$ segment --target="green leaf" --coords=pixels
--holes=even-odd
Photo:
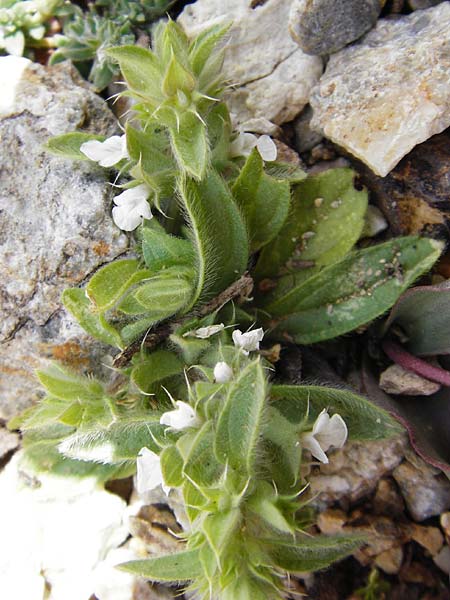
[[[208,164],[209,156],[209,147],[205,125],[198,116],[191,112],[184,112],[179,117],[178,128],[170,128],[170,133],[173,151],[181,171],[198,180],[202,179],[205,175]]]
[[[158,130],[154,127],[148,126],[145,131],[136,129],[127,123],[126,134],[128,151],[132,160],[136,161],[138,170],[136,174],[148,184],[157,196],[168,197],[174,194],[175,182],[175,171],[176,167],[175,162],[170,154],[170,146],[168,137],[165,131]]]
[[[406,237],[392,240],[384,244],[371,247],[350,255],[338,263],[325,268],[315,275],[287,291],[280,286],[284,290],[279,296],[276,289],[270,296],[269,302],[263,307],[274,318],[271,336],[276,339],[289,339],[301,344],[308,344],[336,337],[367,323],[378,317],[391,307],[403,291],[407,289],[417,277],[429,270],[441,253],[442,244],[434,240],[414,237]]]
[[[93,312],[93,306],[91,302],[87,297],[84,289],[78,288],[65,289],[62,295],[62,301],[67,310],[72,314],[87,333],[93,337],[105,343],[119,348],[123,348],[123,343],[119,334],[116,329],[105,320],[103,316]]]
[[[102,398],[104,394],[104,390],[102,385],[98,381],[77,375],[63,368],[56,363],[52,363],[47,369],[37,371],[38,378],[41,383],[49,393],[59,399],[67,401],[80,400],[94,400]]]
[[[268,418],[263,432],[264,438],[269,448],[268,454],[271,458],[270,463],[272,478],[275,482],[278,488],[283,491],[291,489],[299,478],[301,462],[301,447],[298,443],[299,439],[298,432],[298,427],[289,420],[279,411],[276,405],[268,407]]]
[[[150,273],[147,269],[139,269],[139,261],[134,259],[126,259],[124,260],[118,260],[103,267],[93,275],[86,288],[87,295],[99,312],[103,312],[113,307],[130,287],[137,282],[149,277]]]
[[[262,430],[266,404],[267,384],[259,358],[246,366],[235,380],[230,384],[224,406],[218,418],[215,440],[215,452],[217,456],[224,464],[228,463],[232,467],[240,472],[244,471],[252,476],[257,453],[257,448]]]
[[[165,447],[160,454],[160,462],[163,478],[167,486],[173,488],[182,486],[184,480],[182,471],[183,469],[183,461],[180,453],[175,445]]]
[[[120,46],[122,47],[109,48],[105,50],[106,55],[118,62],[123,75],[130,90],[135,93],[144,98],[159,102],[163,99],[157,91],[160,87],[160,82],[162,78],[158,60],[152,52],[139,46]]]
[[[159,423],[160,413],[149,414],[140,417],[130,418],[122,417],[106,427],[100,427],[97,423],[92,423],[92,429],[88,431],[79,430],[66,438],[59,447],[60,451],[64,456],[78,460],[96,462],[104,464],[114,464],[129,461],[134,462],[141,448],[146,447],[154,451],[160,451],[153,438],[162,438],[164,434],[164,429]]]
[[[405,292],[394,306],[384,327],[385,332],[392,326],[400,327],[406,337],[405,344],[412,354],[428,356],[446,354],[450,354],[450,281],[446,281],[440,284],[427,286],[417,286]]]
[[[175,96],[179,90],[186,93],[192,92],[196,84],[196,80],[192,73],[181,64],[173,54],[167,67],[162,84],[162,90],[164,94],[170,97]]]
[[[215,171],[210,171],[204,181],[197,183],[191,180],[184,183],[181,190],[181,200],[191,231],[191,238],[196,254],[197,286],[191,303],[192,307],[200,299],[217,294],[225,289],[242,275],[246,268],[248,259],[248,246],[246,229],[238,209],[225,183]]]
[[[283,542],[272,540],[262,541],[267,547],[273,560],[277,566],[291,573],[315,571],[326,567],[335,561],[340,560],[351,554],[361,546],[364,542],[364,538],[353,536],[322,536],[314,538],[304,536],[301,540],[300,538],[294,543],[289,541]]]
[[[152,274],[173,266],[185,265],[186,266],[195,264],[195,256],[194,251],[190,241],[167,234],[161,226],[153,218],[148,224],[142,228],[142,249],[143,255],[146,265]]]
[[[153,315],[158,319],[174,314],[185,307],[189,302],[194,290],[193,284],[189,277],[182,276],[185,274],[184,270],[173,267],[160,276],[156,276],[141,284],[137,288],[133,293],[134,298]]]
[[[174,582],[189,581],[201,575],[201,566],[198,557],[198,550],[187,550],[179,553],[142,560],[132,561],[118,565],[120,569],[141,577],[155,581]]]
[[[133,367],[130,376],[132,382],[138,387],[141,392],[147,393],[151,393],[155,391],[155,384],[163,380],[180,374],[183,370],[183,363],[174,353],[166,350],[158,350],[149,355],[147,358]]]
[[[200,75],[205,65],[212,54],[229,29],[232,24],[219,24],[202,31],[193,41],[189,49],[189,57],[193,70],[196,75]]]
[[[232,189],[233,194],[244,216],[249,233],[252,251],[256,251],[269,242],[279,233],[288,215],[290,200],[290,186],[288,181],[282,179],[278,180],[264,173],[264,161],[255,147],[249,156],[241,172]]]
[[[273,486],[268,482],[262,481],[258,483],[258,488],[249,499],[247,505],[250,510],[270,525],[270,527],[284,533],[290,534],[294,534],[294,528],[286,519],[280,506],[277,506],[278,495]]]
[[[189,479],[199,486],[212,486],[219,480],[223,473],[224,468],[217,460],[214,455],[213,449],[214,441],[214,434],[211,422],[206,422],[198,432],[189,447],[189,451],[185,457],[184,464],[183,473],[189,477]],[[179,450],[183,441],[179,440],[178,444]]]
[[[216,558],[217,565],[221,570],[227,566],[223,563],[226,559],[225,552],[232,543],[233,536],[240,523],[242,517],[239,508],[231,508],[231,509],[209,514],[206,514],[201,526],[209,545],[213,551]]]
[[[45,145],[46,149],[53,154],[59,156],[75,160],[89,160],[87,156],[80,151],[80,146],[85,142],[93,140],[104,141],[107,136],[78,132],[73,132],[50,138]]]
[[[350,440],[376,440],[398,435],[404,430],[390,414],[362,396],[351,391],[322,386],[308,385],[273,385],[270,390],[273,410],[278,411],[288,422],[299,425],[306,424],[306,420],[313,422],[325,406],[330,414],[339,413],[347,424]]]
[[[313,261],[318,267],[335,263],[346,255],[358,240],[364,225],[364,216],[367,209],[367,190],[357,191],[352,184],[356,173],[347,167],[329,170],[309,177],[294,188],[291,211],[278,237],[264,249],[258,262],[256,273],[257,278],[275,276],[281,270],[296,271],[298,261]]]

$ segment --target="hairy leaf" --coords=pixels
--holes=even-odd
[[[152,52],[139,46],[120,46],[122,47],[108,48],[105,52],[109,57],[118,62],[120,68],[130,90],[137,94],[145,99],[149,99],[159,101],[160,97],[157,91],[159,87],[162,76],[158,60]]]
[[[400,434],[403,430],[394,419],[384,410],[378,407],[362,396],[351,391],[322,386],[308,385],[297,386],[293,385],[273,385],[270,391],[272,402],[272,408],[277,410],[291,423],[300,424],[307,419],[312,423],[323,409],[327,408],[330,414],[337,413],[341,415],[347,424],[350,439],[359,440],[366,440],[381,439]]]
[[[191,229],[191,236],[196,254],[197,286],[191,305],[192,306],[200,299],[219,293],[241,276],[247,267],[248,253],[247,236],[244,223],[236,205],[225,183],[216,172],[210,171],[206,179],[199,183],[188,181],[183,185],[181,193],[181,202]]]
[[[179,374],[183,372],[183,363],[174,353],[166,350],[158,350],[151,354],[132,368],[130,376],[132,382],[135,383],[140,390],[145,393],[150,393],[155,391],[156,383]]]
[[[283,179],[276,179],[264,173],[264,162],[258,150],[255,147],[249,156],[241,172],[232,189],[233,194],[244,216],[249,233],[252,250],[256,251],[273,239],[280,231],[288,215],[290,200],[290,186],[288,181]]]
[[[215,452],[217,456],[224,464],[229,463],[235,470],[253,475],[257,447],[262,431],[267,389],[266,380],[259,358],[246,366],[239,375],[230,385],[224,405],[218,419],[215,440]]]
[[[198,557],[198,550],[187,550],[179,553],[142,560],[132,561],[118,565],[120,569],[144,578],[156,581],[172,582],[189,581],[193,579],[201,574],[201,566]]]
[[[301,539],[299,538],[294,544],[290,541],[282,542],[275,540],[269,540],[265,542],[272,558],[277,566],[290,572],[308,572],[318,570],[327,567],[333,562],[343,559],[357,549],[364,543],[364,539],[360,537],[350,536],[322,536],[315,538],[305,536]]]
[[[80,132],[73,132],[53,137],[46,143],[45,148],[50,152],[55,155],[74,160],[89,160],[87,156],[80,151],[80,146],[85,142],[93,140],[104,141],[107,136]]]
[[[344,257],[359,239],[364,223],[364,216],[367,209],[367,191],[357,191],[352,184],[356,173],[350,169],[333,169],[308,177],[294,188],[292,204],[289,215],[278,237],[263,250],[256,269],[256,276],[259,278],[277,275],[280,270],[289,271],[296,271],[298,261],[313,261],[315,265],[322,266],[332,264]]]
[[[147,225],[142,228],[142,249],[143,255],[146,265],[152,274],[158,273],[160,270],[175,266],[186,265],[194,265],[195,256],[192,244],[187,240],[170,235],[164,231],[164,230],[154,219]]]
[[[442,247],[440,243],[433,240],[411,236],[392,240],[387,243],[365,249],[350,255],[338,263],[328,267],[289,290],[284,289],[279,296],[276,289],[270,296],[265,308],[275,319],[271,335],[276,339],[288,338],[298,343],[307,344],[337,337],[373,320],[381,315],[392,306],[402,292],[408,288],[416,278],[428,270],[439,257]]]
[[[170,131],[173,151],[181,171],[198,180],[202,179],[205,175],[208,164],[209,150],[206,128],[204,124],[197,115],[191,112],[184,112],[179,118],[179,122],[176,128],[171,128]]]

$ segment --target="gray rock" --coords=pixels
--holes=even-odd
[[[427,464],[415,454],[408,452],[406,460],[399,465],[393,472],[393,476],[397,483],[405,500],[408,509],[412,517],[417,521],[422,521],[430,517],[440,514],[450,508],[450,480],[438,470]]]
[[[331,57],[325,73],[313,91],[310,100],[314,113],[311,124],[313,128],[363,161],[377,174],[384,177],[413,147],[450,126],[450,2],[445,2],[435,7],[393,20],[379,20],[376,27],[357,43],[342,50]]]
[[[389,394],[404,395],[430,395],[435,393],[441,388],[440,384],[426,379],[412,372],[405,369],[399,365],[394,364],[387,368],[380,376],[380,380],[379,385],[382,390]]]
[[[313,55],[322,55],[336,52],[348,44],[356,40],[373,27],[377,20],[382,8],[383,2],[379,0],[294,0],[289,17],[289,28],[293,38],[305,53]]]
[[[347,442],[342,449],[336,450],[329,454],[329,462],[312,471],[307,478],[309,482],[314,506],[322,509],[339,501],[348,502],[353,502],[368,495],[375,490],[380,479],[392,471],[401,462],[408,446],[406,436],[386,440],[367,442]]]
[[[198,0],[193,4],[186,6],[178,20],[189,36],[195,35],[205,28],[218,23],[232,23],[227,39],[223,72],[226,79],[233,87],[227,91],[226,96],[235,125],[247,131],[274,134],[275,126],[294,119],[308,102],[310,90],[317,81],[322,71],[322,60],[318,57],[312,57],[304,54],[290,36],[288,30],[288,17],[292,0],[269,0],[259,3],[249,0]]]
[[[444,0],[408,0],[408,4],[411,9],[414,10],[421,10],[429,8],[435,6],[443,1]]]
[[[313,113],[311,108],[308,104],[302,112],[294,122],[295,140],[295,146],[298,152],[301,153],[309,151],[322,141],[323,137],[318,133],[310,128],[310,124]]]
[[[61,307],[60,297],[63,290],[81,283],[102,264],[122,253],[127,248],[127,238],[114,226],[110,217],[111,189],[102,170],[88,162],[74,162],[53,157],[44,150],[43,145],[51,136],[76,130],[110,134],[116,131],[116,121],[104,102],[97,96],[68,63],[47,68],[13,57],[0,58],[0,75],[2,90],[0,133],[3,149],[0,158],[0,271],[2,279],[0,298],[1,327],[0,374],[0,418],[8,418],[34,401],[40,393],[33,372],[36,367],[41,367],[47,358],[57,359],[71,366],[88,370],[104,355],[105,349],[91,341]],[[15,70],[11,59],[19,61]]]

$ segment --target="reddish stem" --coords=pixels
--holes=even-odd
[[[441,384],[450,387],[450,372],[439,367],[434,366],[423,360],[407,352],[404,348],[392,341],[384,341],[382,347],[387,356],[396,363],[405,369],[413,372],[427,379]]]

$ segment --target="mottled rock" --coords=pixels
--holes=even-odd
[[[392,479],[381,479],[377,486],[375,495],[373,499],[374,513],[394,517],[399,517],[403,514],[405,506],[403,499],[399,493],[398,489]]]
[[[375,565],[381,569],[386,573],[392,575],[398,573],[402,565],[403,559],[403,548],[400,546],[395,546],[379,554],[375,559]]]
[[[399,365],[395,364],[387,368],[380,376],[380,388],[388,394],[403,395],[423,395],[427,396],[436,393],[442,386],[438,383],[430,381],[412,372],[405,369]]]
[[[408,4],[411,9],[414,10],[421,10],[429,8],[437,5],[444,1],[445,0],[408,0]]]
[[[385,176],[412,148],[450,125],[450,3],[445,2],[433,8],[396,19],[380,19],[375,28],[358,42],[331,56],[324,75],[312,92],[310,102],[314,112],[311,126],[364,162],[378,175]]]
[[[3,103],[0,121],[0,136],[2,147],[9,149],[0,155],[0,270],[3,285],[0,294],[1,329],[0,372],[0,417],[8,418],[35,400],[40,392],[32,372],[49,358],[57,359],[73,367],[91,370],[94,362],[99,363],[106,350],[91,341],[61,307],[60,296],[64,289],[79,284],[101,265],[122,253],[127,248],[127,238],[114,226],[110,217],[111,189],[102,170],[88,162],[75,162],[53,157],[44,150],[43,145],[51,136],[77,130],[108,134],[116,132],[116,121],[103,100],[94,94],[69,63],[46,68],[28,61],[20,77],[10,82],[14,89],[8,91],[8,104]],[[0,58],[0,73],[4,62],[13,57]]]
[[[428,527],[415,524],[411,524],[408,528],[411,538],[428,551],[433,556],[437,554],[441,549],[444,543],[444,537],[439,528],[430,526]]]
[[[412,517],[417,521],[422,521],[432,516],[438,515],[444,511],[450,509],[450,481],[438,470],[425,463],[422,459],[412,453],[408,453],[408,459],[401,463],[393,472],[393,476],[399,486],[408,509]]]
[[[198,0],[193,4],[186,6],[178,20],[189,35],[195,35],[204,28],[217,23],[232,23],[227,39],[223,72],[226,79],[233,86],[225,94],[235,124],[244,130],[270,134],[274,134],[274,126],[294,119],[308,102],[310,90],[322,73],[322,59],[304,54],[288,33],[288,16],[292,0],[268,0],[262,3],[249,0]]]
[[[311,108],[308,104],[294,122],[295,140],[295,146],[298,152],[307,152],[319,144],[323,139],[321,135],[311,129],[310,124],[313,113]]]
[[[305,53],[313,55],[322,55],[336,52],[348,44],[356,40],[374,26],[382,9],[383,0],[294,0],[289,17],[289,28],[293,38]]]
[[[418,145],[385,177],[379,177],[373,174],[371,170],[358,162],[356,166],[364,182],[370,190],[372,199],[377,204],[388,219],[392,232],[397,235],[404,235],[444,233],[446,229],[445,220],[450,218],[450,202],[448,191],[450,184],[450,132],[447,130]]]
[[[407,444],[405,437],[361,443],[355,442],[349,442],[342,449],[336,450],[329,454],[329,464],[320,466],[320,469],[313,470],[309,476],[310,487],[314,505],[321,508],[331,505],[337,501],[348,502],[353,502],[369,494],[374,491],[381,477],[391,472],[401,461],[406,450]]]

